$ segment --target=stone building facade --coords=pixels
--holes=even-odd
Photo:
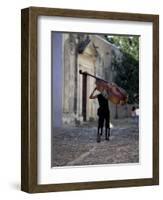
[[[89,97],[90,94],[95,87],[95,79],[91,77],[87,76],[87,80],[84,80],[82,75],[79,74],[79,70],[86,71],[91,74],[102,78],[110,82],[114,81],[116,73],[112,64],[113,59],[113,55],[119,60],[122,54],[119,49],[107,41],[102,35],[67,33],[56,33],[52,35],[55,40],[56,34],[60,34],[60,48],[63,55],[59,56],[55,59],[62,59],[61,66],[57,66],[61,68],[62,74],[62,80],[60,85],[61,95],[60,104],[54,106],[54,115],[60,116],[62,118],[58,124],[84,123],[82,121],[92,121],[97,120],[97,112],[98,104],[97,100],[90,100]],[[128,106],[119,106],[117,107],[110,102],[109,102],[111,117],[112,118],[116,117],[118,111],[118,117],[127,117],[129,114],[128,110]],[[59,106],[62,113],[58,114]],[[53,48],[59,48],[55,44]],[[55,79],[53,83],[55,86]],[[55,99],[54,97],[54,105],[55,103]],[[57,62],[53,62],[53,64]]]

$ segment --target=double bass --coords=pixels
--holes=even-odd
[[[96,83],[96,88],[103,96],[114,104],[118,105],[118,104],[122,105],[126,104],[128,100],[128,96],[127,92],[116,84],[112,82],[109,82],[103,79],[88,73],[89,72],[84,71],[83,73],[82,70],[79,70],[79,73],[82,75],[89,76],[95,78],[96,80],[95,85]]]

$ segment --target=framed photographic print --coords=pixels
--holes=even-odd
[[[21,58],[22,62],[21,73],[22,80],[21,87],[22,102],[21,107],[22,112],[21,133],[21,189],[28,193],[108,188],[119,187],[159,185],[159,179],[159,16],[148,14],[125,13],[49,8],[30,7],[21,10],[21,45],[22,51]]]

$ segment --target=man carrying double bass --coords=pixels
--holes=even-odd
[[[104,122],[105,124],[105,139],[108,140],[109,140],[110,134],[110,116],[109,105],[108,101],[106,97],[105,98],[103,93],[102,95],[103,90],[102,85],[99,84],[96,84],[96,87],[91,94],[89,98],[92,99],[96,99],[96,98],[98,99],[99,107],[97,112],[98,118],[98,127],[97,138],[97,142],[100,142],[100,136],[101,136],[103,132]],[[94,95],[94,93],[96,90],[100,91],[100,93],[96,95]],[[97,83],[97,81],[95,82]]]
[[[96,86],[89,98],[92,99],[98,99],[99,107],[97,113],[98,117],[99,117],[98,121],[98,125],[97,142],[100,142],[100,136],[101,136],[103,132],[103,127],[105,122],[105,139],[108,140],[109,140],[110,134],[110,118],[109,101],[110,101],[114,104],[118,105],[123,105],[127,103],[128,99],[128,95],[125,90],[118,86],[114,83],[110,82],[107,81],[90,74],[86,72],[82,72],[80,69],[79,73],[86,76],[88,75],[96,79],[96,83],[95,81]],[[98,95],[94,95],[94,93],[96,90],[100,92]]]

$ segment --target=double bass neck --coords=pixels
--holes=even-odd
[[[88,73],[89,72],[84,71],[84,72],[81,70],[79,70],[79,73],[83,75],[87,75],[94,78],[98,80],[100,80],[106,83],[110,83],[109,82],[103,79]]]

